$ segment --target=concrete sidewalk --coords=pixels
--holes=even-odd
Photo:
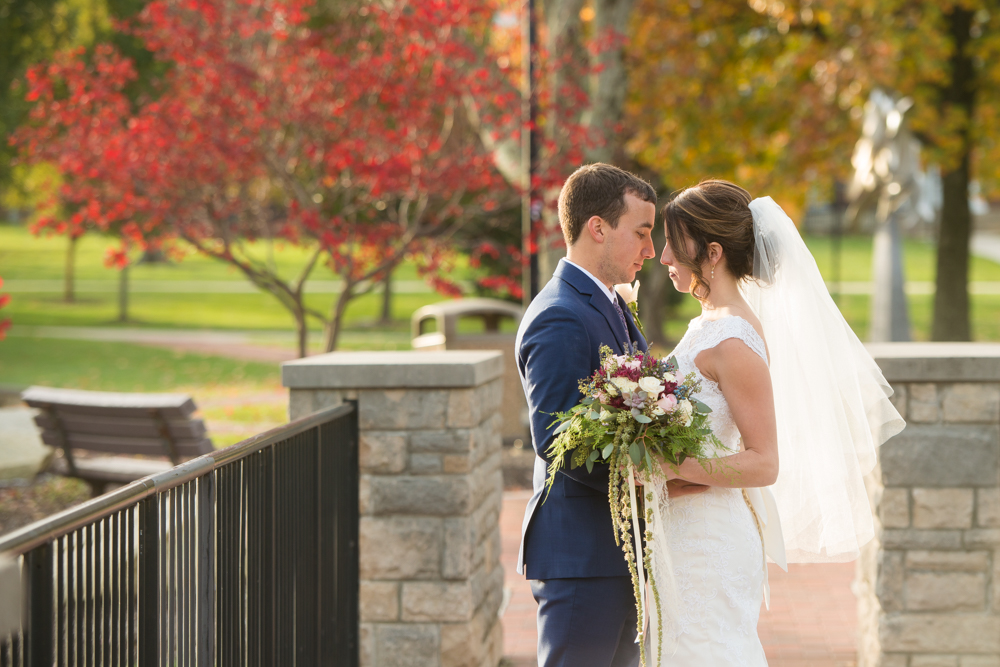
[[[791,565],[787,574],[771,564],[769,572],[771,587],[771,610],[762,610],[758,629],[770,667],[853,667],[855,663],[856,602],[850,586],[854,576],[854,563],[824,565]],[[536,630],[535,625],[536,606],[527,583],[515,570],[523,512],[530,495],[529,491],[505,491],[501,513],[502,560],[505,572],[505,586],[510,589],[509,602],[503,617],[505,657],[511,667],[535,667]]]
[[[44,461],[52,450],[42,443],[36,426],[33,420],[36,410],[26,407],[0,407],[0,480],[19,479],[31,479],[39,472]]]

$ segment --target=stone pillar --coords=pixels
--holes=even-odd
[[[500,351],[450,351],[446,352],[350,352],[319,355],[283,364],[283,382],[290,390],[289,416],[293,419],[347,400],[358,402],[360,436],[360,583],[361,665],[371,667],[497,667],[502,656],[502,630],[498,615],[503,593],[499,523],[502,490],[500,420],[504,368]]]
[[[863,551],[855,584],[859,607],[859,667],[1000,667],[1000,345],[986,344],[869,344],[869,349],[895,390],[894,403],[907,421],[906,429],[881,447],[879,467],[866,480],[877,513],[876,538]]]

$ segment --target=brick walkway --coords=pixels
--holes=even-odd
[[[854,563],[823,565],[791,565],[787,574],[772,565],[769,574],[771,585],[771,611],[762,610],[759,633],[771,667],[853,667],[855,663],[855,631],[856,621],[855,600],[850,588],[854,573]],[[536,606],[527,583],[515,570],[523,513],[530,491],[505,491],[501,515],[502,559],[505,570],[505,585],[511,589],[511,596],[503,618],[505,656],[509,667],[535,667],[536,628],[535,621]]]

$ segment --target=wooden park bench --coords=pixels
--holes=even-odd
[[[181,394],[118,393],[35,387],[30,387],[21,394],[25,403],[39,410],[34,422],[41,428],[43,442],[62,452],[62,456],[53,459],[49,472],[81,479],[90,484],[93,496],[102,495],[107,484],[125,484],[169,469],[187,459],[207,453],[213,449],[202,420],[190,418],[196,409],[191,397]],[[102,456],[94,453],[119,455]]]

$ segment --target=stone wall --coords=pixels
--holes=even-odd
[[[866,479],[876,512],[876,539],[863,550],[855,586],[859,605],[859,667],[1000,667],[1000,370],[1000,344],[898,344],[887,343],[868,346],[896,392],[892,400],[907,421],[906,429],[881,447],[879,467]]]
[[[331,353],[284,364],[283,383],[290,388],[290,415],[292,419],[347,400],[358,401],[360,437],[360,577],[361,665],[371,667],[497,667],[502,654],[502,631],[498,616],[503,594],[499,524],[502,491],[500,418],[503,384],[502,354],[497,352],[397,352]]]

